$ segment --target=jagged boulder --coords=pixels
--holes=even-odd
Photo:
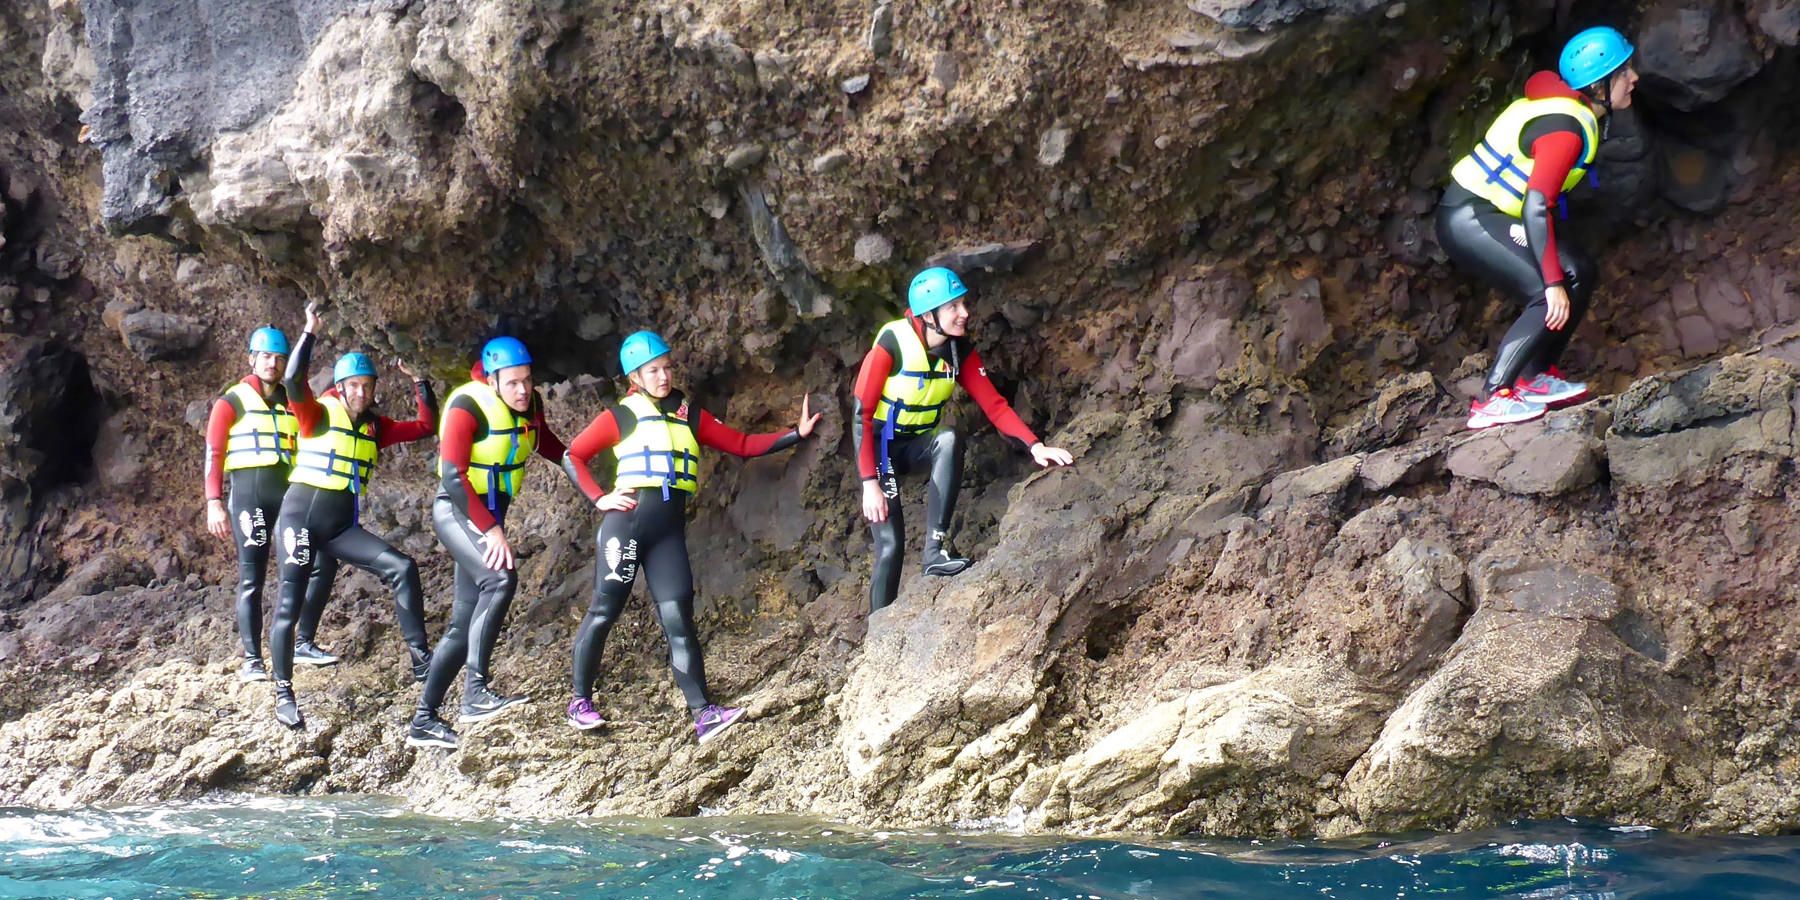
[[[1491,483],[1514,493],[1556,496],[1589,486],[1597,480],[1604,469],[1605,455],[1600,435],[1604,434],[1610,419],[1604,409],[1591,405],[1567,411],[1552,413],[1538,420],[1495,429],[1456,441],[1447,452],[1446,466],[1450,473],[1460,478]]]
[[[1722,466],[1747,467],[1774,464],[1793,455],[1795,368],[1791,363],[1763,356],[1737,355],[1694,368],[1646,379],[1631,386],[1614,403],[1614,420],[1606,438],[1606,454],[1614,482],[1628,489],[1657,490],[1719,474]]]
[[[1339,672],[1276,666],[1196,690],[1152,706],[1061,765],[1035,772],[1014,797],[1015,804],[1030,809],[1033,827],[1053,828],[1077,821],[1086,829],[1172,833],[1193,830],[1217,834],[1268,834],[1310,830],[1309,804],[1301,801],[1297,815],[1293,798],[1313,795],[1321,778],[1329,782],[1364,751],[1390,701],[1380,694],[1364,690]]]
[[[1593,574],[1535,561],[1535,555],[1515,548],[1495,548],[1476,560],[1472,568],[1476,610],[1440,668],[1393,711],[1378,736],[1345,777],[1342,802],[1356,814],[1356,828],[1455,827],[1467,821],[1490,821],[1497,809],[1526,810],[1528,815],[1549,816],[1579,809],[1628,818],[1654,808],[1675,764],[1698,765],[1707,753],[1691,743],[1681,723],[1687,689],[1626,643],[1616,631],[1628,609],[1616,586]]]

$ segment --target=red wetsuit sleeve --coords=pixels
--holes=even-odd
[[[874,425],[874,418],[884,386],[894,369],[895,358],[877,342],[865,356],[854,385],[854,392],[859,420],[855,427],[860,429],[861,438],[857,462],[859,475],[864,481],[877,478],[878,437]]]
[[[596,502],[606,493],[594,479],[589,469],[589,461],[595,456],[617,445],[621,438],[616,419],[609,408],[601,412],[574,440],[567,448],[565,470],[590,502]]]
[[[206,452],[204,482],[207,500],[221,499],[223,494],[223,468],[230,429],[236,422],[237,412],[228,398],[220,396],[212,406],[206,433]]]
[[[535,419],[534,426],[537,431],[537,453],[544,458],[555,464],[560,465],[567,448],[564,444],[550,429],[545,418],[541,403]]]
[[[1581,135],[1565,131],[1556,131],[1541,136],[1532,143],[1533,170],[1527,186],[1528,191],[1538,192],[1545,198],[1544,227],[1545,238],[1539,259],[1540,270],[1546,286],[1561,285],[1565,279],[1554,237],[1554,218],[1549,211],[1557,207],[1563,183],[1583,152]]]
[[[702,445],[743,458],[760,456],[770,452],[781,439],[787,436],[787,432],[748,435],[720,422],[707,411],[700,410],[695,433],[697,441]]]
[[[964,359],[958,374],[958,382],[971,396],[992,424],[1003,434],[1019,441],[1027,448],[1038,443],[1038,438],[1024,423],[988,379],[978,352],[971,350]]]
[[[377,416],[376,438],[378,448],[385,448],[396,444],[416,441],[432,435],[434,431],[435,405],[429,385],[424,382],[414,382],[417,411],[417,417],[413,420],[399,421],[383,416]]]
[[[484,533],[497,524],[484,502],[474,489],[468,475],[472,446],[479,424],[475,416],[453,404],[445,416],[443,434],[439,444],[439,456],[442,462],[456,471],[460,489],[464,496],[464,502],[457,505],[473,526]]]

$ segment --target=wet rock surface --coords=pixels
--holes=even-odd
[[[999,820],[1032,829],[1257,835],[1471,827],[1521,816],[1596,815],[1681,828],[1794,829],[1794,586],[1795,220],[1800,194],[1783,4],[1644,4],[1640,44],[1671,40],[1676,67],[1617,128],[1599,187],[1575,194],[1565,235],[1603,258],[1605,278],[1566,363],[1609,397],[1498,433],[1463,434],[1461,385],[1517,310],[1443,263],[1429,220],[1447,156],[1504,103],[1524,63],[1554,48],[1548,6],[1497,4],[1482,18],[1420,4],[1245,3],[922,10],[900,5],[641,4],[603,14],[556,3],[274,3],[226,22],[179,4],[38,4],[0,8],[0,358],[16,440],[0,453],[0,802],[42,806],[141,801],[227,791],[394,793],[425,811],[563,815],[791,812],[887,825]],[[608,727],[585,735],[562,725],[569,641],[592,589],[594,513],[542,465],[507,524],[521,553],[521,588],[497,656],[496,683],[536,698],[519,712],[467,729],[458,753],[408,751],[401,728],[415,699],[385,593],[368,575],[345,574],[321,635],[347,662],[297,675],[307,728],[277,727],[267,686],[237,683],[228,547],[203,536],[198,484],[203,404],[242,373],[242,334],[271,320],[293,332],[307,298],[325,301],[327,353],[363,346],[425,366],[446,387],[488,334],[519,333],[540,357],[553,428],[566,440],[621,391],[613,367],[620,336],[651,326],[671,337],[684,384],[723,420],[758,431],[790,427],[801,392],[829,413],[814,441],[772,460],[707,459],[690,530],[713,690],[751,718],[715,743],[695,746],[649,604],[636,597],[608,643],[599,694]],[[908,572],[896,606],[866,614],[867,530],[855,514],[846,390],[851,370],[915,269],[934,260],[966,270],[988,374],[1045,439],[1080,455],[1075,469],[1038,473],[959,399],[951,415],[971,439],[957,539],[977,564],[955,580]],[[422,563],[434,636],[449,615],[450,569],[429,528],[430,443],[385,451],[363,521]],[[76,429],[39,395],[58,366],[89,371],[91,430]],[[383,377],[377,396],[390,415],[407,408],[403,379]],[[72,439],[32,464],[20,450]],[[1745,33],[1761,62],[1742,75]]]

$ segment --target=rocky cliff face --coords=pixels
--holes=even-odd
[[[1642,101],[1616,121],[1598,187],[1576,198],[1568,232],[1605,258],[1605,280],[1571,362],[1618,396],[1501,434],[1459,435],[1455,393],[1514,310],[1441,263],[1429,217],[1448,160],[1573,25],[1566,5],[1349,3],[776,4],[56,2],[0,12],[0,173],[6,212],[0,255],[0,416],[14,436],[0,456],[0,800],[41,806],[192,795],[215,789],[398,792],[427,810],[681,814],[719,807],[899,823],[1005,820],[1026,828],[1258,834],[1469,826],[1517,815],[1584,814],[1708,828],[1794,828],[1791,628],[1796,295],[1795,4],[1661,1],[1580,12],[1628,23],[1641,49]],[[555,427],[569,434],[613,396],[618,337],[651,326],[673,338],[685,380],[728,422],[779,428],[805,390],[837,407],[818,440],[775,460],[711,463],[692,531],[714,685],[756,718],[719,745],[691,746],[649,614],[635,611],[607,648],[607,731],[580,736],[559,725],[568,643],[592,579],[591,513],[546,469],[515,516],[526,562],[498,673],[541,698],[529,711],[474,730],[453,756],[404,750],[399,725],[412,701],[384,600],[364,576],[347,577],[323,633],[351,662],[300,676],[309,729],[289,734],[268,717],[266,688],[234,683],[227,554],[200,531],[197,422],[214,390],[236,375],[239,336],[268,319],[292,327],[307,297],[327,300],[334,348],[365,344],[454,378],[490,333],[520,333],[544,360]],[[1021,413],[1082,456],[1076,469],[1035,475],[963,408],[974,441],[960,531],[978,566],[950,582],[909,578],[895,608],[866,616],[866,554],[845,430],[850,369],[915,268],[955,264],[979,290],[978,342]],[[435,632],[448,612],[449,566],[426,522],[428,446],[385,459],[366,520],[425,566]]]

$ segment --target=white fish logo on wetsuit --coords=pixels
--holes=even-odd
[[[1528,240],[1526,230],[1522,223],[1513,223],[1509,229],[1509,237],[1515,244],[1521,247],[1528,247]]]
[[[308,529],[301,529],[298,533],[291,527],[285,530],[282,535],[283,544],[287,552],[284,564],[300,565],[304,566],[310,564],[310,535]]]
[[[616,536],[608,539],[604,549],[604,557],[609,569],[609,573],[604,580],[622,583],[629,583],[635,575],[636,542],[633,538],[622,548]],[[624,573],[620,574],[620,566],[622,562],[626,563]]]
[[[256,534],[252,532],[250,514],[248,510],[244,510],[239,512],[239,521],[240,533],[245,535],[244,546],[248,547],[253,546],[257,546],[259,542]]]

